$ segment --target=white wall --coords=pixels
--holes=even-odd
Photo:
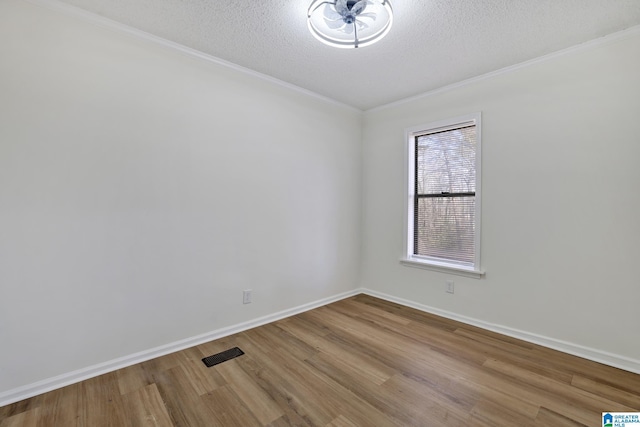
[[[17,0],[3,0],[0,9],[0,393],[58,375],[352,290],[358,283],[361,185],[361,113],[176,51]],[[241,305],[242,289],[253,288],[253,304]]]
[[[433,308],[522,331],[640,361],[640,284],[638,265],[640,258],[640,65],[640,32],[635,31],[625,38],[558,57],[434,95],[365,113],[363,144],[363,265],[361,274],[364,287]],[[402,253],[404,170],[404,128],[477,111],[482,111],[483,140],[482,263],[487,277],[479,280],[402,266],[398,261]],[[453,296],[444,292],[447,277],[455,280],[456,292]]]
[[[248,75],[17,0],[0,0],[0,394],[58,375],[225,327],[363,287],[459,315],[639,360],[640,288],[635,265],[640,257],[640,182],[639,34],[421,99],[366,113],[363,126],[361,113],[302,94]],[[478,280],[401,266],[404,128],[477,111],[483,112],[483,265],[488,275]],[[241,305],[241,290],[254,289],[254,303]],[[456,280],[456,294],[444,294],[446,278]]]

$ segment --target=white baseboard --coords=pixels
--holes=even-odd
[[[429,313],[502,334],[508,336],[556,350],[593,361],[635,373],[640,374],[640,360],[633,359],[619,355],[540,335],[464,316],[454,313],[400,298],[379,292],[367,289],[360,289],[361,292],[371,296]]]
[[[362,293],[385,300],[471,325],[553,349],[635,373],[640,374],[640,361],[622,356],[591,348],[479,320],[364,288],[360,288],[275,313],[235,325],[164,345],[64,374],[0,393],[0,407],[78,382],[191,347],[250,329],[288,317]]]
[[[75,383],[139,363],[234,334],[285,318],[359,294],[362,290],[352,290],[265,316],[235,325],[185,339],[129,355],[50,378],[0,393],[0,407]]]

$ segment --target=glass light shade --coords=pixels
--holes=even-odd
[[[311,33],[319,40],[328,45],[341,48],[357,48],[373,44],[383,38],[391,28],[393,20],[393,11],[389,0],[335,0],[331,1],[315,0],[311,3],[308,12],[308,26]]]

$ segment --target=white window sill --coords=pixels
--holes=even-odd
[[[483,277],[485,273],[483,270],[477,270],[471,267],[460,266],[452,264],[440,263],[435,261],[412,258],[400,258],[400,263],[406,266],[418,268],[464,276],[479,279]]]

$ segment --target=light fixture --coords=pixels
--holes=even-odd
[[[373,44],[383,38],[390,30],[393,20],[393,13],[390,0],[313,0],[308,10],[308,26],[311,33],[319,40],[328,45],[341,48],[357,48]]]

